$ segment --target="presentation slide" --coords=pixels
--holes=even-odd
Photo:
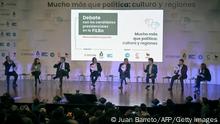
[[[144,62],[148,61],[148,58],[153,58],[157,62],[163,62],[163,10],[71,10],[71,60],[77,61],[90,60],[95,57],[100,61],[123,61],[124,58],[128,58],[131,62]]]

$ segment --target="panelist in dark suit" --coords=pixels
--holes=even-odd
[[[123,63],[120,64],[118,70],[118,71],[120,74],[120,82],[121,84],[119,88],[120,89],[124,88],[123,87],[123,81],[124,81],[126,85],[127,83],[126,79],[130,79],[130,71],[131,65],[129,63],[127,58],[125,58]]]
[[[94,56],[92,59],[92,63],[90,65],[90,77],[92,82],[92,86],[95,87],[95,83],[97,80],[100,75],[101,77],[102,68],[100,63],[98,63],[96,58]]]
[[[17,87],[16,80],[17,82],[18,75],[15,70],[16,70],[16,66],[14,62],[11,60],[9,56],[6,56],[6,60],[3,64],[5,67],[5,71],[7,86],[7,92],[9,92],[9,89],[10,85],[9,87],[10,76],[13,76],[14,78],[13,82],[13,86],[14,88]]]
[[[149,64],[145,67],[147,68],[144,68],[144,72],[146,73],[146,81],[147,85],[145,89],[148,89],[150,87],[149,83],[149,79],[153,80],[152,81],[153,86],[155,82],[155,78],[157,77],[158,68],[157,70],[157,65],[153,63],[153,58],[149,58],[148,60]]]
[[[60,57],[60,62],[59,62],[53,66],[55,67],[53,68],[57,68],[56,75],[53,79],[59,78],[60,80],[60,85],[59,85],[61,89],[62,86],[63,78],[65,75],[68,79],[69,77],[70,67],[69,63],[65,62],[65,57]]]
[[[184,63],[184,60],[183,59],[179,59],[179,63],[177,67],[175,67],[174,74],[174,76],[172,76],[171,81],[170,88],[167,90],[171,91],[173,86],[174,81],[178,79],[180,80],[181,86],[181,91],[185,91],[184,90],[183,80],[187,78],[187,67]]]
[[[203,63],[200,65],[200,69],[198,70],[198,74],[195,82],[196,82],[195,88],[197,88],[196,92],[199,92],[200,90],[200,85],[201,81],[211,81],[211,76],[210,72],[205,63]]]

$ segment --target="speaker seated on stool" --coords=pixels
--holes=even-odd
[[[66,95],[64,92],[64,95],[69,104],[95,104],[97,102],[97,98],[96,95],[92,94],[70,94],[66,93]]]

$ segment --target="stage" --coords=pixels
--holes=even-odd
[[[122,106],[126,106],[141,105],[139,104],[144,103],[150,106],[152,99],[156,98],[162,102],[168,99],[172,99],[176,103],[184,103],[185,97],[189,96],[189,95],[193,97],[194,93],[194,87],[193,89],[194,84],[185,84],[185,89],[183,93],[181,93],[181,87],[179,83],[174,83],[173,89],[172,93],[168,91],[169,83],[156,83],[153,91],[152,86],[148,92],[145,88],[146,83],[134,82],[129,83],[128,85],[124,86],[123,90],[118,90],[119,82],[97,82],[95,90],[90,84],[90,82],[80,82],[65,80],[64,81],[62,89],[59,88],[59,84],[58,80],[42,80],[42,84],[38,85],[38,89],[34,87],[34,80],[18,80],[18,86],[15,90],[10,86],[10,93],[14,98],[17,103],[32,103],[33,98],[37,97],[42,100],[46,100],[48,103],[52,103],[53,97],[61,94],[62,98],[64,93],[71,93],[75,94],[76,90],[80,90],[80,93],[95,94],[97,98],[104,97],[109,101],[116,105]],[[220,85],[210,84],[202,84],[201,89],[200,97],[207,97],[212,100],[220,98]],[[6,92],[6,84],[4,80],[0,80],[0,95]]]

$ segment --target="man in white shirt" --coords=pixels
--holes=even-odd
[[[177,67],[175,67],[174,73],[174,77],[173,75],[171,79],[170,88],[167,90],[172,91],[172,89],[174,81],[179,79],[181,84],[181,91],[185,91],[184,90],[183,80],[187,78],[187,67],[184,63],[184,60],[183,59],[179,59],[179,63]]]
[[[123,87],[123,83],[124,81],[126,85],[127,83],[126,79],[128,79],[126,78],[130,79],[130,71],[131,65],[129,63],[127,58],[125,58],[123,64],[122,62],[119,66],[118,72],[120,73],[120,82],[121,84],[119,88],[120,89],[124,88]]]

